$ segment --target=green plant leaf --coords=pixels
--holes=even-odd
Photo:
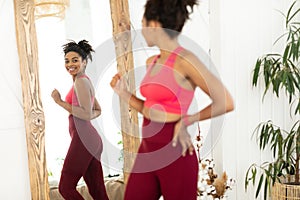
[[[265,86],[267,88],[269,84],[270,70],[270,60],[269,60],[266,58],[265,58],[263,63],[264,69],[264,74],[263,72],[264,76]]]
[[[285,144],[286,154],[286,159],[287,161],[293,152],[292,147],[294,138],[293,135],[289,134],[285,141],[286,146]]]
[[[263,144],[264,136],[263,138],[266,126],[261,124],[262,126],[262,130],[261,128],[259,139],[260,139],[259,142],[259,147],[262,151],[264,148],[263,149]],[[256,130],[259,131],[259,129]]]
[[[267,176],[265,179],[264,192],[264,200],[267,200],[267,197],[269,185],[269,180]]]
[[[293,52],[292,50],[293,54],[293,60],[294,62],[298,61],[300,53],[299,55],[299,43],[300,39],[299,41],[299,36],[295,36],[298,37],[298,40],[294,41],[293,44]]]
[[[290,21],[295,15],[297,12],[297,10],[294,14],[293,13],[291,17],[290,14],[291,16],[291,12],[294,6],[297,2],[298,1],[294,1],[290,7],[289,8],[288,13],[287,11],[286,22],[286,26],[287,28]]]
[[[294,80],[294,84],[298,90],[299,93],[300,91],[300,74],[296,72],[294,75],[295,76]]]
[[[263,173],[260,177],[259,182],[257,188],[255,197],[257,198],[260,192],[261,187],[263,182],[264,176],[264,175]]]
[[[273,86],[273,93],[275,93],[278,98],[279,96],[279,92],[280,86],[284,81],[285,83],[286,77],[286,73],[285,75],[284,71],[279,71],[276,75],[276,77],[274,77],[272,82]]]
[[[261,59],[257,59],[254,70],[252,85],[255,86],[257,86],[258,79],[260,68],[262,62]]]
[[[287,75],[287,88],[289,99],[289,103],[293,102],[292,101],[292,98],[295,92],[293,77],[289,72]]]
[[[296,58],[293,60],[298,61],[299,60],[300,54],[300,40],[298,36],[298,40],[296,44],[296,50],[295,54]],[[300,31],[300,28],[299,29]]]
[[[289,13],[288,16],[287,15],[288,18],[287,24],[289,24],[292,19],[300,12],[300,7],[299,9],[295,11],[292,15],[292,16],[289,17]],[[290,10],[290,12],[292,8],[296,2],[296,0],[293,4],[293,5]]]
[[[273,44],[274,45],[280,40],[288,34],[290,33],[287,32],[283,34],[278,38],[277,38]]]
[[[286,65],[287,61],[289,57],[288,58],[289,54],[289,53],[291,46],[292,45],[288,44],[287,45],[285,48],[285,50],[283,56],[283,61],[282,61],[284,65]]]
[[[273,150],[273,157],[275,158],[276,156],[281,157],[283,153],[283,139],[280,129],[274,129],[273,127],[273,136],[275,139],[272,143],[271,149]]]
[[[269,140],[269,138],[273,131],[272,130],[272,126],[268,126],[270,125],[268,124],[265,125],[266,128],[263,130],[265,131],[260,133],[263,135],[263,148],[264,150],[267,145]]]
[[[274,57],[272,58],[277,57],[282,57],[282,55],[278,53],[268,53],[268,55],[267,53],[265,57]]]
[[[256,164],[252,164],[248,169],[245,176],[245,190],[246,192],[250,181],[252,180],[252,185],[256,184],[255,183],[255,179],[257,171],[256,168]],[[251,172],[251,177],[250,175]]]
[[[255,183],[257,171],[257,168],[255,167],[253,167],[252,174],[252,182],[253,186]]]
[[[297,50],[297,42],[296,44],[297,40],[295,38],[295,34],[293,34],[292,39],[292,41],[290,43],[290,50],[288,58],[292,58],[292,59],[294,62],[297,58],[298,51]]]

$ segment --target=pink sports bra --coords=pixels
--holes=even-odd
[[[159,72],[155,75],[151,75],[152,69],[160,55],[156,56],[153,61],[148,68],[145,76],[141,83],[140,90],[141,93],[146,99],[144,103],[144,106],[158,110],[182,115],[186,114],[193,98],[194,94],[194,90],[189,90],[184,88],[178,84],[174,76],[174,63],[178,54],[183,48],[178,46],[170,55],[165,62],[163,66]]]
[[[65,98],[65,101],[70,104],[74,106],[79,106],[79,104],[77,96],[74,90],[74,85],[73,85],[68,93]],[[81,78],[83,77],[88,79],[90,78],[86,75],[83,75],[78,78]],[[94,103],[94,96],[92,96],[92,103]]]

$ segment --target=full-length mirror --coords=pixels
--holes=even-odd
[[[122,156],[121,151],[122,147],[120,129],[117,124],[112,113],[112,96],[113,92],[109,86],[109,79],[117,70],[114,58],[114,52],[112,36],[112,24],[109,1],[101,1],[93,0],[89,1],[81,0],[71,0],[69,6],[66,10],[64,19],[53,17],[45,17],[36,20],[39,54],[40,78],[41,93],[45,116],[45,145],[46,151],[48,176],[50,188],[50,197],[60,198],[59,197],[57,188],[61,173],[62,165],[70,144],[71,139],[69,133],[68,112],[56,105],[51,96],[51,92],[55,87],[61,94],[63,100],[73,84],[72,76],[67,72],[64,63],[64,55],[62,45],[72,40],[78,42],[83,39],[87,40],[93,47],[97,54],[92,54],[93,58],[93,62],[89,61],[86,72],[92,80],[95,90],[95,95],[102,109],[102,116],[97,119],[93,120],[93,124],[101,136],[104,146],[101,160],[105,177],[109,176],[122,174]],[[104,44],[109,44],[111,53],[109,66],[101,65],[98,51],[100,51]],[[87,190],[82,190],[83,195],[87,195]],[[80,180],[79,184],[83,185],[83,180]]]

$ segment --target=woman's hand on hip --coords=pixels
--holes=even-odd
[[[174,134],[172,142],[172,144],[174,147],[178,145],[178,142],[182,147],[182,156],[185,156],[187,151],[191,155],[193,154],[194,148],[191,138],[191,137],[187,130],[187,126],[184,124],[183,120],[181,120],[177,122],[174,129]]]

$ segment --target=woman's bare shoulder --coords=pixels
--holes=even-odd
[[[181,66],[181,67],[184,66],[185,70],[190,71],[194,71],[195,69],[200,70],[204,68],[206,68],[203,62],[192,52],[186,49],[184,49],[184,50],[180,52],[180,56],[178,56],[178,60],[177,64]]]
[[[91,83],[88,77],[82,76],[84,77],[79,77],[75,79],[74,85],[75,89],[90,89],[91,85]]]

